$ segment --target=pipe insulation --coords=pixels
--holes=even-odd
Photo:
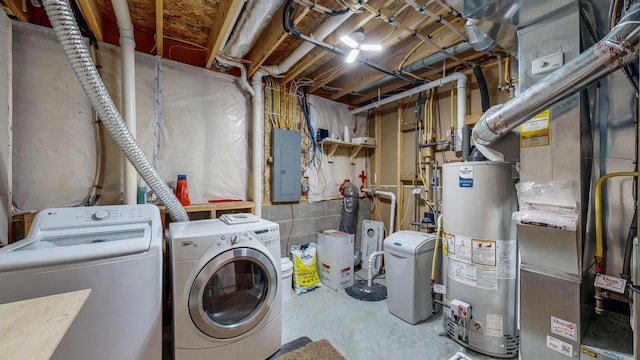
[[[90,56],[84,40],[81,35],[68,1],[64,0],[44,0],[43,4],[58,39],[61,44],[78,79],[88,98],[114,140],[144,180],[156,193],[167,208],[173,221],[188,221],[189,219],[186,212],[173,193],[153,168],[140,148],[131,132],[127,127],[111,98]]]
[[[131,133],[134,138],[136,137],[136,102],[135,79],[135,51],[134,30],[128,7],[127,0],[112,0],[111,2],[113,7],[119,32],[120,55],[121,71],[121,98],[122,116]],[[137,197],[137,179],[135,170],[131,164],[125,159],[123,163],[124,204],[136,204]]]
[[[636,0],[630,7],[628,12],[612,30],[601,40],[560,68],[522,92],[518,96],[503,104],[494,106],[482,116],[474,128],[472,135],[474,142],[483,145],[490,145],[542,110],[554,104],[583,89],[596,80],[613,72],[634,61],[638,58],[638,45],[640,41],[640,27],[637,23],[640,19],[640,1]]]
[[[244,11],[241,16],[236,25],[238,31],[234,31],[228,40],[224,48],[223,52],[233,58],[242,58],[249,50],[257,38],[257,35],[261,33],[265,26],[269,23],[275,12],[279,9],[282,4],[283,0],[254,0],[247,3],[248,10]]]

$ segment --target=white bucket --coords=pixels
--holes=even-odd
[[[282,284],[282,298],[283,304],[287,302],[291,299],[292,295],[292,285],[293,263],[289,258],[283,257],[281,260],[281,270],[282,276],[281,274]]]

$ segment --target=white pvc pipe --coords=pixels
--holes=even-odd
[[[361,191],[364,192],[369,193],[374,196],[378,195],[385,196],[391,199],[390,223],[389,226],[389,235],[394,232],[395,211],[396,205],[396,196],[393,192],[381,191],[373,189],[366,189],[366,188]],[[381,248],[381,246],[378,247]]]
[[[135,92],[135,46],[133,26],[129,12],[127,0],[112,0],[112,4],[116,18],[120,36],[119,40],[120,44],[121,58],[121,111],[126,124],[135,139],[136,136],[136,111],[135,107],[136,103]],[[137,174],[133,166],[125,157],[123,164],[123,181],[124,189],[123,198],[124,204],[136,204]]]
[[[253,138],[253,200],[255,207],[255,212],[256,216],[261,217],[262,198],[262,183],[263,179],[262,172],[262,166],[264,159],[264,143],[263,145],[264,124],[263,93],[264,87],[262,83],[262,78],[267,75],[263,70],[259,70],[252,76],[252,82],[253,92],[252,96]]]
[[[404,98],[420,92],[444,85],[457,80],[457,88],[458,92],[457,97],[457,119],[456,142],[456,148],[461,147],[462,139],[462,129],[465,125],[466,117],[466,85],[467,77],[462,73],[456,72],[442,78],[392,96],[353,110],[348,113],[351,115],[361,113]]]
[[[376,257],[384,254],[384,251],[378,251],[371,253],[368,260],[368,271],[367,284],[370,289],[372,287],[373,277],[373,272],[372,270],[374,266],[373,264],[375,260]]]
[[[269,72],[278,75],[285,73],[294,65],[313,49],[315,45],[306,41],[297,48],[284,60],[280,64],[268,66],[265,67]],[[327,36],[333,32],[343,23],[353,15],[354,11],[350,11],[341,15],[331,17],[325,22],[312,34],[314,39],[320,41],[324,40]]]
[[[220,56],[216,56],[215,59],[220,63],[226,66],[239,68],[241,72],[241,75],[238,80],[242,88],[246,90],[252,97],[255,95],[255,91],[249,83],[247,79],[247,73],[246,68],[244,64],[226,59]]]

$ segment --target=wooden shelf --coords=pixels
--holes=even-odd
[[[255,213],[255,205],[253,202],[243,201],[234,201],[232,202],[206,203],[194,204],[185,207],[186,212],[191,220],[206,219],[212,219],[217,218],[221,215],[227,213]],[[159,205],[163,228],[163,230],[166,229],[166,224],[170,222],[170,218],[169,213],[165,206]]]
[[[355,159],[358,154],[362,148],[376,148],[376,145],[357,144],[338,140],[326,139],[321,142],[321,146],[326,146],[329,148],[327,154],[326,152],[328,162],[332,163],[334,161],[334,157],[335,153],[339,147],[350,148],[350,163],[355,165]]]

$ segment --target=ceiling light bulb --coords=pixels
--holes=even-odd
[[[382,46],[379,44],[361,44],[359,48],[362,50],[369,51],[378,51],[382,50]]]
[[[349,36],[347,35],[341,37],[341,41],[350,47],[355,49],[356,48],[357,48],[359,44]]]
[[[359,50],[357,49],[352,49],[349,53],[345,61],[347,62],[345,63],[353,63],[358,55],[359,54]]]

